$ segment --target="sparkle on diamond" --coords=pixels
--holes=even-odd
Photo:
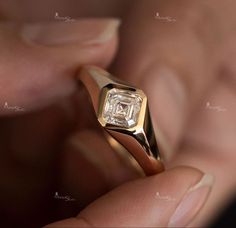
[[[140,110],[142,101],[142,98],[137,94],[136,93],[121,89],[117,89],[113,88],[108,93],[105,101],[105,105],[103,111],[103,117],[106,122],[107,123],[112,124],[118,126],[127,127],[131,127],[136,125],[137,123]]]

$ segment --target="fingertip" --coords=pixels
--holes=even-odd
[[[179,168],[174,168],[160,174],[146,178],[141,179],[122,185],[99,199],[90,205],[77,216],[81,216],[96,226],[142,226],[142,227],[149,226],[167,226],[170,218],[176,208],[187,191],[198,182],[202,178],[203,174],[202,172],[194,168],[186,167],[177,167]]]
[[[209,195],[213,183],[211,175],[204,173],[197,169],[189,167],[176,167],[160,174],[136,180],[122,185],[95,201],[77,215],[78,220],[73,220],[74,224],[80,224],[98,227],[155,227],[179,226],[183,227],[190,223],[196,216],[205,203]]]
[[[120,23],[119,19],[87,19],[79,20],[74,23],[61,22],[37,23],[26,24],[22,30],[14,24],[4,23],[0,23],[0,35],[3,42],[1,42],[1,52],[4,58],[0,58],[1,73],[0,82],[1,87],[0,96],[0,115],[10,115],[23,114],[15,111],[20,109],[27,113],[33,110],[43,108],[64,97],[71,95],[76,89],[76,83],[74,79],[75,72],[78,67],[85,64],[97,65],[105,68],[110,64],[116,51],[118,43],[117,30]],[[9,52],[9,48],[14,49],[14,52]]]
[[[70,228],[87,227],[92,227],[87,221],[82,218],[69,218],[67,219],[53,223],[49,224],[43,227],[46,228]]]

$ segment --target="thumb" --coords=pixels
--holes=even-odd
[[[141,179],[122,185],[99,199],[90,205],[75,218],[68,219],[45,226],[48,227],[105,227],[167,227],[182,227],[188,225],[194,218],[203,206],[208,197],[213,181],[212,175],[203,174],[203,173],[195,169],[187,167],[179,167],[167,171],[157,175]]]
[[[0,47],[1,51],[0,56],[0,115],[4,114],[15,113],[13,106],[21,107],[21,110],[29,111],[47,105],[59,98],[71,94],[76,88],[73,78],[74,73],[79,66],[83,64],[94,64],[106,67],[111,61],[115,53],[117,44],[117,30],[119,23],[119,19],[81,19],[76,21],[64,22],[58,21],[52,22],[30,23],[21,25],[10,23],[0,23]]]

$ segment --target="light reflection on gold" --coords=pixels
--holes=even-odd
[[[109,133],[105,132],[105,137],[106,135],[107,140],[110,145],[116,152],[121,160],[129,166],[131,166],[139,175],[144,176],[145,176],[145,174],[143,170],[134,157],[116,140],[111,136],[110,135]]]

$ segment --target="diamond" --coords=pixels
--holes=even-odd
[[[142,102],[142,99],[137,93],[126,90],[113,88],[109,91],[108,92],[105,100],[105,104],[103,110],[103,118],[105,122],[116,126],[126,127],[126,128],[135,126],[137,124],[140,111]]]

